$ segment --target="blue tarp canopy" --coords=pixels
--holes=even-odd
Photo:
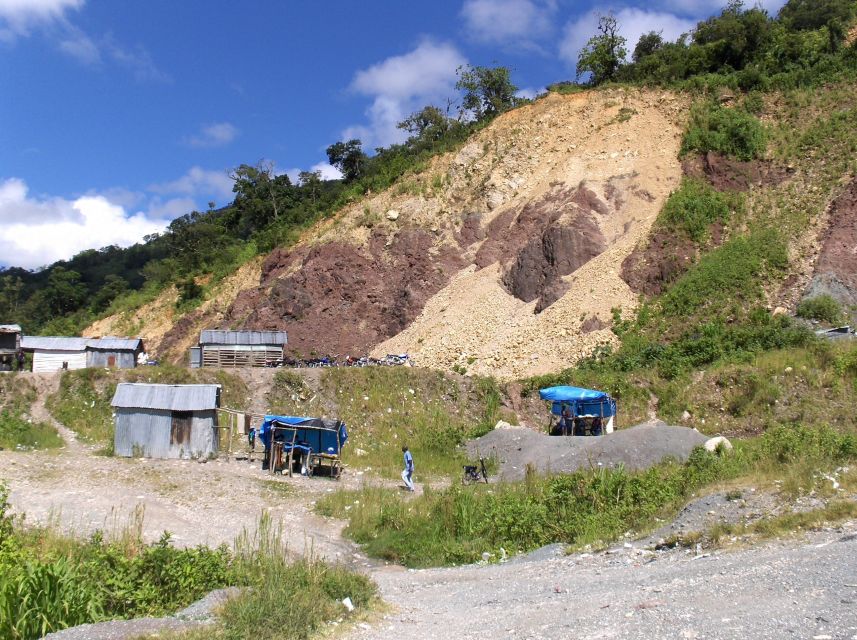
[[[539,390],[540,397],[544,400],[552,402],[551,412],[555,415],[562,415],[562,405],[568,405],[571,409],[574,416],[593,416],[608,417],[616,415],[616,402],[606,392],[569,386],[557,386]]]
[[[264,420],[258,431],[258,436],[267,450],[270,446],[274,429],[284,429],[277,434],[277,441],[283,441],[284,451],[290,450],[294,435],[295,448],[311,453],[321,453],[337,455],[341,455],[341,448],[348,439],[348,435],[345,423],[337,420],[328,420],[319,418],[288,416],[266,415]]]

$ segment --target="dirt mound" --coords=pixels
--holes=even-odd
[[[813,277],[805,293],[805,297],[814,297],[825,293],[832,296],[845,306],[857,305],[857,232],[857,178],[854,178],[842,194],[833,201],[830,208],[829,223],[826,230],[821,237],[821,251],[817,261]]]
[[[617,431],[603,437],[559,437],[537,432],[525,427],[497,429],[467,444],[470,456],[496,456],[500,464],[500,476],[506,480],[518,480],[524,477],[527,466],[532,465],[539,473],[570,473],[580,469],[617,467],[621,465],[630,470],[638,470],[650,467],[668,458],[684,461],[695,447],[703,445],[708,438],[694,429],[667,425],[661,422],[650,422]]]
[[[743,161],[727,157],[714,152],[709,152],[705,154],[686,158],[682,163],[682,168],[685,175],[706,180],[717,190],[748,191],[751,187],[758,186],[776,185],[782,182],[788,177],[789,171],[766,160]]]

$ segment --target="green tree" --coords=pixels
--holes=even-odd
[[[292,183],[287,175],[276,175],[273,163],[260,162],[255,165],[242,164],[229,174],[234,181],[233,191],[236,195],[233,205],[240,211],[243,220],[256,229],[262,228],[269,222],[279,218],[283,209],[289,206],[293,196],[291,192]]]
[[[662,49],[664,45],[664,41],[661,32],[652,31],[642,35],[634,49],[632,56],[633,62],[638,63],[646,57],[651,55]]]
[[[358,139],[352,139],[346,142],[341,141],[329,146],[326,151],[330,164],[339,169],[342,173],[345,181],[350,182],[363,176],[366,166],[368,158],[362,149],[362,142]]]
[[[24,287],[24,282],[19,276],[5,275],[0,280],[0,317],[12,319],[17,317]]]
[[[42,300],[49,311],[55,316],[65,315],[79,309],[83,304],[87,295],[86,286],[80,282],[80,274],[75,271],[66,269],[60,266],[56,266],[51,271],[46,286],[41,290]]]
[[[459,78],[455,86],[457,90],[463,91],[462,110],[471,112],[477,121],[489,119],[516,106],[519,102],[515,95],[518,88],[511,82],[509,68],[501,66],[493,67],[472,66],[468,65],[457,68]]]
[[[106,309],[115,298],[127,291],[129,286],[127,281],[123,278],[115,274],[108,274],[105,278],[103,285],[94,295],[90,306],[93,312],[98,312]]]
[[[450,127],[450,122],[441,109],[435,106],[430,105],[425,107],[421,110],[412,114],[407,118],[397,124],[397,128],[407,131],[412,134],[414,139],[428,141],[434,141],[443,137]]]
[[[591,38],[580,52],[576,70],[578,78],[587,73],[591,73],[590,84],[595,85],[614,80],[620,67],[625,61],[627,54],[626,39],[620,35],[618,21],[611,12],[606,15],[600,15],[597,28],[599,33]]]
[[[299,174],[299,179],[300,187],[308,194],[314,206],[316,205],[322,182],[321,171],[301,171]]]
[[[789,0],[782,8],[779,15],[781,19],[791,30],[816,30],[835,22],[846,26],[853,18],[857,10],[857,6],[853,0]]]

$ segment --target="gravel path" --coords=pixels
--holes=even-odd
[[[700,638],[713,639],[740,638],[808,638],[857,639],[857,521],[820,533],[799,542],[773,543],[760,548],[698,556],[679,551],[660,553],[625,547],[606,553],[565,556],[554,546],[525,559],[496,565],[410,571],[387,569],[373,573],[384,598],[397,609],[370,627],[358,628],[348,637],[352,640],[453,638],[457,640],[495,638],[559,639],[576,638]]]

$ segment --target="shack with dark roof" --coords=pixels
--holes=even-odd
[[[112,401],[115,418],[114,455],[132,457],[186,459],[210,458],[217,455],[219,448],[219,436],[217,411],[220,406],[220,385],[205,384],[191,385],[176,385],[129,383],[119,383]]]

